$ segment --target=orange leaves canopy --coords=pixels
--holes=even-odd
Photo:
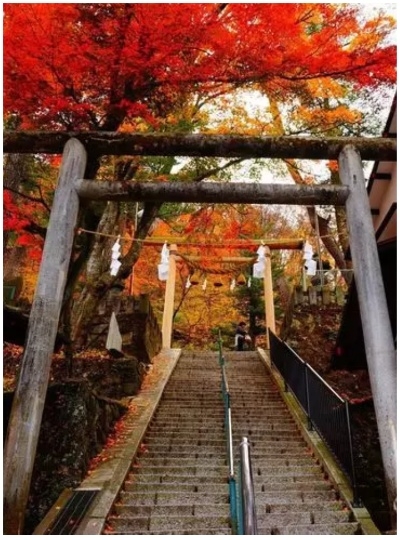
[[[171,103],[175,103],[184,95],[198,90],[220,92],[229,87],[259,82],[268,85],[269,92],[297,92],[305,82],[317,78],[332,77],[363,85],[373,85],[395,81],[395,46],[382,45],[384,38],[393,30],[394,20],[382,17],[361,24],[357,16],[357,4],[144,4],[79,3],[69,4],[4,4],[4,106],[6,113],[17,113],[27,127],[82,129],[117,129],[126,117],[140,117],[148,121],[167,114]]]

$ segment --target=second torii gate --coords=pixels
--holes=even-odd
[[[173,319],[175,289],[176,277],[176,261],[179,257],[176,244],[171,244],[169,250],[170,254],[169,259],[169,270],[166,285],[163,316],[162,331],[162,342],[163,348],[171,348]],[[276,333],[275,322],[275,316],[273,292],[273,286],[271,262],[271,246],[278,250],[280,245],[279,242],[264,240],[265,254],[264,278],[264,287],[265,315],[266,325],[266,338],[267,350],[269,350],[269,330]],[[207,259],[222,263],[254,262],[258,257],[224,257],[218,258]],[[286,249],[301,249],[302,245],[302,241],[296,240],[284,242]],[[185,261],[191,261],[201,259],[201,257],[189,257],[185,256]]]
[[[236,138],[230,145],[230,155],[223,144],[223,137],[208,137],[184,136],[168,138],[138,136],[128,137],[114,134],[113,144],[108,133],[84,134],[79,136],[85,144],[100,144],[96,154],[155,155],[196,155],[258,157],[277,157],[311,159],[338,159],[342,186],[306,186],[233,184],[225,185],[207,183],[191,187],[188,194],[180,198],[177,184],[153,186],[146,184],[111,186],[82,179],[86,163],[86,153],[84,145],[69,134],[34,134],[42,144],[15,147],[18,133],[14,132],[4,140],[4,152],[47,153],[60,153],[60,148],[66,141],[58,184],[50,217],[36,291],[31,311],[26,345],[11,413],[4,455],[4,534],[21,534],[41,422],[51,361],[69,264],[79,205],[79,198],[94,198],[106,200],[145,200],[203,202],[234,202],[264,204],[327,204],[346,205],[350,245],[359,300],[369,372],[378,427],[389,500],[392,504],[396,497],[396,469],[397,459],[396,422],[396,358],[374,231],[365,184],[361,158],[396,160],[396,141],[365,139],[340,140],[288,138],[278,138],[286,145],[284,153],[273,138]],[[27,138],[22,134],[21,141],[27,143]]]

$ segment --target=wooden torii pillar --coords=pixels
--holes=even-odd
[[[265,307],[266,329],[266,346],[267,350],[270,350],[269,330],[270,330],[274,333],[276,332],[275,323],[274,296],[273,298],[273,286],[270,248],[267,246],[265,246],[265,256],[264,279],[264,293]]]
[[[169,251],[169,268],[166,286],[162,326],[162,347],[167,349],[171,348],[174,305],[176,274],[176,261],[177,245],[172,244]]]
[[[397,456],[397,408],[396,404],[397,386],[396,353],[394,345],[375,235],[360,155],[353,146],[345,146],[339,155],[339,173],[341,182],[351,190],[346,202],[346,211],[349,236],[350,249],[358,295],[368,368],[376,416],[389,501],[392,512],[396,500]]]
[[[52,357],[70,260],[79,206],[79,202],[74,183],[84,172],[86,164],[86,152],[82,144],[76,139],[71,139],[66,143],[62,163],[47,231],[35,295],[30,314],[26,345],[21,364],[21,369],[11,411],[4,454],[4,474],[3,479],[4,501],[4,534],[22,534],[25,513],[45,400]]]

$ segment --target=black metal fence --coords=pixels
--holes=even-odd
[[[310,429],[315,429],[324,440],[351,481],[353,489],[354,505],[360,505],[355,474],[351,429],[348,402],[340,397],[318,374],[314,369],[300,358],[286,343],[282,341],[269,330],[271,360],[284,379],[286,392],[289,388],[298,401],[307,416]]]

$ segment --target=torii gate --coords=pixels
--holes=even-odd
[[[396,358],[374,232],[361,160],[396,161],[396,141],[392,139],[263,137],[185,135],[143,135],[100,132],[72,133],[9,132],[4,135],[4,153],[61,153],[64,146],[63,159],[47,232],[36,292],[31,311],[26,345],[11,414],[5,450],[4,477],[4,534],[21,534],[47,387],[51,361],[71,253],[80,198],[115,200],[195,202],[233,202],[264,204],[325,205],[346,205],[350,245],[360,306],[368,366],[377,420],[389,501],[394,503],[396,495]],[[312,159],[338,159],[342,186],[304,186],[237,183],[227,185],[211,183],[190,185],[138,183],[116,184],[83,180],[86,163],[86,148],[97,155],[162,155]]]
[[[264,277],[263,275],[264,287],[265,317],[266,323],[266,349],[270,350],[269,341],[269,330],[275,333],[275,318],[273,292],[273,286],[271,262],[271,246],[279,250],[279,246],[285,245],[287,249],[301,249],[303,242],[298,240],[288,241],[283,244],[276,242],[264,240],[265,254]],[[169,267],[168,277],[166,283],[162,328],[162,344],[164,348],[171,348],[173,319],[174,303],[176,276],[176,262],[179,257],[176,244],[170,244]],[[207,260],[223,263],[254,262],[257,257],[214,257]],[[202,257],[190,256],[184,258],[187,261],[201,260]]]

